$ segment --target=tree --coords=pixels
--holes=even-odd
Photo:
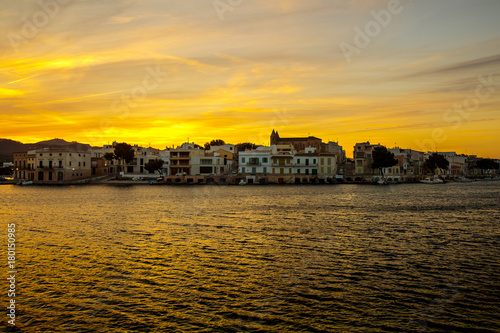
[[[383,146],[379,146],[374,148],[372,154],[373,161],[371,167],[373,169],[379,169],[381,175],[383,176],[384,175],[383,170],[383,168],[391,167],[397,164],[398,162],[394,157],[393,153],[388,151],[386,147]]]
[[[204,150],[208,150],[213,146],[221,146],[225,144],[225,141],[221,139],[210,140],[212,141],[205,143],[204,147],[206,149]]]
[[[151,173],[153,173],[156,171],[158,171],[161,176],[164,163],[165,162],[161,159],[157,159],[147,162],[143,167]]]
[[[105,159],[109,161],[113,160],[114,158],[115,160],[115,156],[114,153],[106,153],[104,156]]]
[[[117,159],[121,161],[125,161],[125,165],[133,161],[135,155],[132,146],[126,143],[120,143],[116,145],[115,144],[114,155]]]
[[[435,174],[435,170],[439,168],[440,169],[448,169],[449,165],[449,162],[444,156],[437,153],[434,153],[425,161],[424,166],[429,169],[432,170],[433,174]]]
[[[245,151],[247,149],[251,150],[252,149],[256,149],[257,147],[257,145],[253,143],[247,142],[243,142],[245,143],[240,143],[236,145],[237,152],[238,151]]]
[[[483,170],[494,170],[492,169],[498,170],[500,167],[499,163],[498,163],[491,159],[485,158],[487,159],[481,159],[477,161],[476,162],[476,167]]]

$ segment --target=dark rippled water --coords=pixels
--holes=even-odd
[[[94,186],[82,187],[26,187],[0,186],[1,224],[16,223],[18,246],[17,326],[20,332],[500,332],[500,299],[499,256],[500,182],[477,183],[433,185],[415,184],[382,187],[346,185],[330,186],[163,187],[159,186],[127,187]]]

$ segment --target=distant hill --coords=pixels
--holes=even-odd
[[[75,141],[71,142],[56,138],[51,140],[42,141],[35,143],[29,143],[25,144],[18,141],[7,139],[0,139],[0,162],[13,161],[13,153],[23,151],[34,149],[39,149],[47,147],[66,147],[75,149],[80,150],[87,150],[91,148],[91,145],[79,143]]]
[[[0,139],[0,155],[4,155],[11,154],[17,151],[22,151],[24,148],[24,144],[20,142],[8,139]]]
[[[65,146],[70,144],[70,142],[68,142],[62,139],[57,138],[55,139],[49,140],[37,142],[36,145],[40,145],[55,146]]]

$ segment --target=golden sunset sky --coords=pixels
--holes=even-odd
[[[29,142],[57,138],[99,145],[116,140],[162,148],[188,140],[201,144],[218,137],[232,143],[249,141],[269,145],[269,135],[274,127],[282,137],[311,135],[340,143],[351,157],[354,143],[366,141],[421,150],[453,151],[500,158],[500,0],[385,1],[371,0],[197,0],[24,0],[2,2],[0,26],[0,137]]]

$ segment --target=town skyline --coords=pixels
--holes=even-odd
[[[93,145],[89,142],[73,140],[67,140],[64,138],[55,137],[44,140],[28,142],[17,141],[26,144],[36,144],[42,142],[49,142],[55,140],[62,140],[68,143],[88,144],[94,147],[110,146],[114,143],[126,143],[132,145],[146,148],[148,147],[160,150],[169,149],[173,149],[181,146],[186,143],[198,145],[202,147],[214,140],[222,140],[225,144],[234,145],[245,143],[252,143],[258,146],[268,147],[273,145],[268,134],[268,138],[266,143],[260,143],[252,141],[229,141],[222,137],[210,138],[206,141],[187,139],[183,141],[173,142],[169,144],[160,144],[156,145],[135,141],[125,141],[116,139],[99,145]],[[458,155],[464,155],[477,156],[483,158],[488,158],[497,160],[500,159],[500,155],[499,154],[491,156],[482,155],[473,151],[464,151],[456,147],[449,150],[443,150],[439,149],[433,150],[426,150],[418,149],[414,147],[410,147],[398,145],[391,145],[383,142],[368,139],[366,140],[359,140],[352,146],[353,150],[357,144],[364,143],[370,143],[376,145],[380,145],[389,148],[394,149],[398,148],[403,149],[410,149],[414,151],[418,151],[423,153],[436,152],[454,152]],[[350,158],[352,151],[350,146],[343,145],[341,140],[326,140],[320,136],[310,133],[310,135],[286,135],[286,138],[301,137],[311,137],[318,138],[325,142],[325,143],[332,142],[338,143],[346,153],[346,157]],[[279,132],[272,128],[272,133]],[[8,138],[0,138],[0,139],[13,140]]]
[[[272,128],[291,136],[315,135],[326,141],[338,141],[345,147],[352,147],[357,142],[367,141],[421,150],[460,151],[498,159],[500,119],[500,79],[498,73],[500,61],[500,25],[497,18],[500,2],[491,0],[471,1],[352,1],[347,3],[318,0],[305,3],[297,0],[243,2],[219,0],[206,2],[150,0],[143,2],[124,0],[102,3],[90,1],[44,0],[5,3],[1,10],[0,69],[0,112],[3,126],[0,136],[24,142],[34,142],[58,137],[94,145],[108,144],[114,140],[158,147],[189,140],[200,144],[218,138],[237,143],[248,141],[264,145]]]

